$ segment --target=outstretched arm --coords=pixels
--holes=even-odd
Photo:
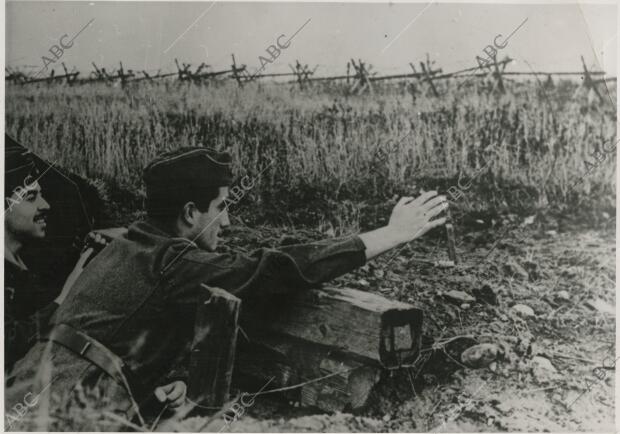
[[[187,286],[170,293],[171,300],[182,305],[192,306],[204,296],[196,292],[202,283],[224,289],[240,297],[247,297],[259,293],[288,293],[305,288],[310,288],[344,274],[364,264],[367,260],[395,247],[419,237],[431,229],[445,223],[445,218],[431,220],[448,207],[446,198],[433,191],[423,194],[416,199],[404,197],[395,206],[387,226],[356,236],[352,236],[341,239],[330,239],[304,244],[286,246],[278,249],[259,249],[249,254],[219,254],[196,249],[189,250],[181,245],[187,252],[170,269],[175,276],[183,276],[188,281],[195,280],[196,284]],[[176,250],[169,253],[171,257],[179,256]]]
[[[446,217],[432,220],[449,206],[445,196],[438,196],[436,190],[421,194],[417,199],[410,197],[402,197],[394,208],[387,226],[358,235],[366,246],[366,260],[370,259],[404,243],[409,242],[423,235],[431,229],[444,224]]]

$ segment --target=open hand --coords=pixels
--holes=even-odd
[[[85,242],[85,248],[94,247],[96,251],[100,250],[116,238],[120,238],[128,232],[127,228],[121,227],[116,228],[98,229],[90,232],[86,237]]]
[[[185,402],[187,387],[184,381],[175,381],[173,382],[159,387],[155,389],[154,393],[159,402],[168,404],[170,408],[176,408],[180,406]]]
[[[438,196],[436,191],[430,191],[422,194],[418,198],[408,197],[402,197],[393,209],[387,228],[389,233],[400,243],[409,242],[423,235],[431,229],[446,223],[446,217],[431,220],[449,207],[446,197],[442,195]]]

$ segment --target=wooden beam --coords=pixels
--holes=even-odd
[[[210,296],[198,309],[195,326],[195,333],[191,349],[190,364],[190,377],[188,395],[191,399],[206,406],[218,407],[228,401],[236,348],[239,315],[241,302],[237,297],[222,289],[201,285]]]
[[[283,395],[286,399],[296,401],[303,407],[315,407],[325,411],[352,411],[362,409],[367,405],[372,388],[380,378],[382,370],[377,366],[365,364],[340,355],[332,354],[328,347],[299,341],[286,341],[278,337],[262,336],[249,342],[240,338],[238,355],[236,360],[234,382],[235,386],[245,390],[255,390],[269,381],[269,389],[290,388]]]
[[[277,333],[282,336],[326,346],[357,359],[368,361],[380,366],[389,367],[397,366],[416,356],[420,345],[423,312],[408,304],[390,300],[376,294],[347,288],[325,288],[320,290],[304,291],[294,296],[284,297],[277,300],[257,301],[251,312],[244,312],[242,318],[243,327],[251,338],[251,333]]]
[[[322,288],[284,297],[256,299],[245,304],[251,306],[250,310],[243,309],[241,316],[242,329],[249,340],[240,339],[235,371],[235,383],[245,388],[254,389],[271,379],[270,388],[291,388],[291,393],[285,396],[300,402],[302,406],[317,407],[327,411],[359,409],[366,405],[371,390],[386,368],[395,368],[412,362],[418,356],[421,344],[423,312],[409,304],[393,301],[376,294],[345,288]]]

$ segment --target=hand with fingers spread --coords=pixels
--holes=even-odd
[[[448,203],[446,197],[441,195],[437,195],[437,191],[429,191],[421,195],[416,199],[409,197],[404,197],[399,200],[393,210],[387,227],[395,240],[400,240],[400,243],[409,242],[423,235],[431,229],[438,226],[445,224],[447,218],[443,217],[434,220],[432,219],[448,208]]]
[[[422,193],[418,198],[408,197],[402,197],[393,209],[388,225],[384,227],[358,235],[366,247],[366,260],[370,259],[399,245],[416,239],[435,227],[445,224],[446,217],[436,218],[440,213],[448,208],[448,203],[446,197],[442,195],[437,195],[436,191]]]
[[[187,387],[184,381],[175,381],[174,382],[161,386],[155,389],[154,393],[157,399],[162,403],[168,404],[170,408],[176,408],[181,406],[185,402]]]

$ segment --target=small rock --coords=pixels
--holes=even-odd
[[[526,226],[534,223],[536,215],[535,217],[535,214],[524,219],[523,225]]]
[[[455,265],[454,261],[450,260],[440,260],[435,262],[435,265],[441,268],[450,268],[455,266]]]
[[[385,274],[384,270],[380,269],[376,269],[374,272],[376,278],[382,279],[385,275]]]
[[[510,414],[513,410],[513,406],[505,402],[502,402],[493,406],[500,412],[505,415],[506,415]]]
[[[601,299],[598,299],[594,300],[589,300],[584,303],[589,307],[598,311],[601,313],[605,313],[613,315],[615,315],[615,308]]]
[[[466,349],[461,355],[461,362],[471,368],[483,368],[488,366],[497,359],[499,355],[504,353],[498,345],[489,343],[475,345]]]
[[[531,281],[535,281],[539,279],[540,278],[539,267],[538,263],[531,261],[526,261],[523,263],[523,267],[527,273],[529,278]]]
[[[387,422],[391,420],[391,416],[388,414],[387,414],[383,416],[382,420],[385,422]]]
[[[531,359],[530,366],[531,370],[534,377],[539,383],[547,382],[553,380],[557,375],[557,370],[548,359],[540,356],[536,356]]]
[[[470,305],[471,304],[465,303],[464,303],[460,305],[460,308],[466,310],[464,309],[469,309]]]
[[[462,291],[454,290],[450,290],[443,295],[451,301],[457,303],[455,304],[471,303],[475,301],[475,298],[468,294]]]
[[[369,287],[370,285],[370,283],[364,279],[359,279],[358,282],[359,285],[365,287]]]
[[[547,230],[549,231],[545,231],[545,234],[553,237],[557,236],[557,231],[553,230]]]
[[[518,277],[524,280],[528,280],[529,276],[528,272],[520,265],[514,260],[509,260],[503,267],[504,273],[512,277]]]
[[[555,297],[557,300],[566,301],[570,301],[570,294],[565,290],[560,290],[555,296]]]
[[[526,305],[522,304],[517,304],[512,307],[513,311],[514,310],[521,315],[527,317],[534,317],[535,315],[534,310],[530,307]]]
[[[479,288],[473,288],[473,294],[477,300],[483,302],[487,303],[491,305],[498,305],[498,300],[497,295],[493,289],[487,284],[486,284]]]
[[[309,416],[305,416],[289,421],[294,428],[298,428],[308,430],[311,432],[321,432],[324,428],[324,426],[320,419]]]
[[[550,311],[551,309],[550,305],[548,303],[541,299],[530,299],[528,300],[527,301],[527,306],[531,307],[536,315],[543,315]]]

